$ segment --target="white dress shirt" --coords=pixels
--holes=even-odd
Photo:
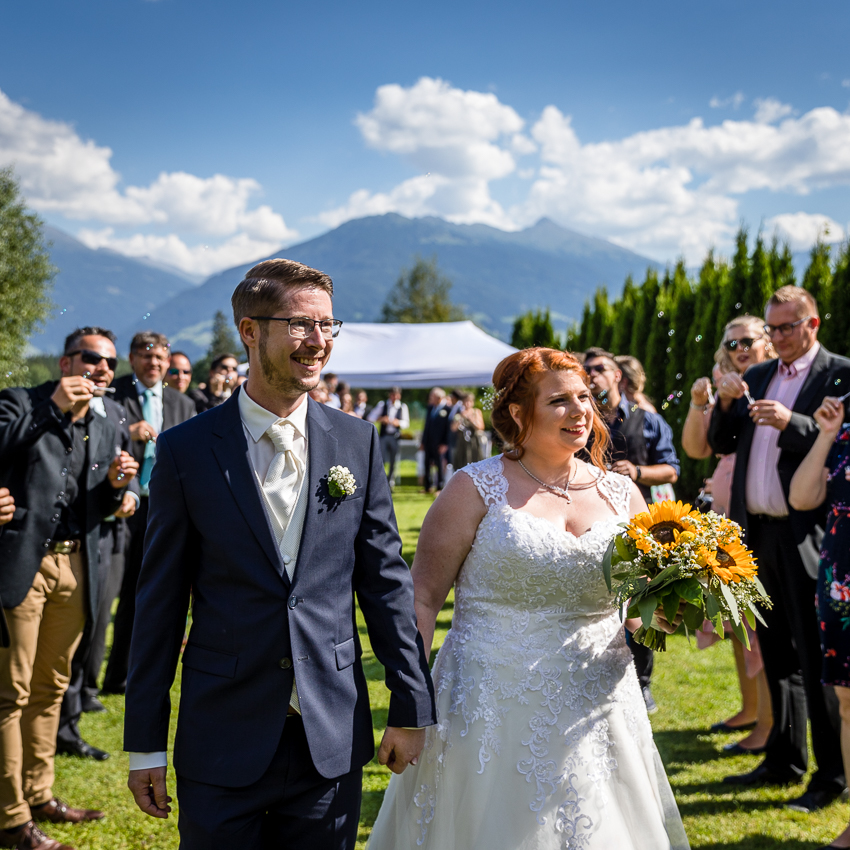
[[[251,463],[261,494],[265,476],[276,453],[275,447],[267,432],[270,426],[278,422],[292,424],[294,431],[292,450],[300,462],[303,480],[306,480],[308,455],[307,444],[307,399],[306,394],[299,405],[289,416],[284,419],[259,405],[248,395],[245,384],[241,389],[237,400]],[[167,765],[167,753],[163,751],[150,753],[129,753],[130,770],[150,769]],[[288,573],[291,578],[291,556],[283,551],[285,540],[281,544],[283,560]],[[264,498],[262,502],[265,509],[270,510]]]

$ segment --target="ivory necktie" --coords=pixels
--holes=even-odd
[[[274,518],[273,522],[278,545],[280,545],[297,501],[299,491],[300,463],[293,451],[294,425],[279,419],[266,432],[274,444],[276,453],[268,469],[263,484],[264,493]]]
[[[276,453],[268,469],[263,484],[263,489],[267,503],[271,509],[277,542],[279,547],[285,533],[299,494],[300,463],[293,451],[294,426],[280,419],[266,430],[275,447]],[[296,688],[294,684],[289,703],[300,714],[300,705]]]

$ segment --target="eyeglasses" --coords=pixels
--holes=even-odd
[[[289,329],[289,333],[291,337],[303,339],[313,334],[315,326],[319,326],[321,334],[326,340],[337,337],[342,324],[341,320],[334,320],[314,321],[304,317],[291,317],[287,318],[266,316],[250,316],[254,320],[261,320],[287,322]]]
[[[596,364],[598,365],[585,366],[585,370],[587,374],[601,374],[609,370],[609,366],[605,364]]]
[[[83,363],[93,366],[98,366],[104,359],[110,371],[114,371],[117,367],[118,361],[117,357],[106,357],[98,352],[87,349],[79,349],[70,352],[66,352],[65,356],[72,357],[79,354]]]
[[[777,326],[766,324],[764,326],[764,330],[768,337],[772,337],[774,333],[778,331],[783,337],[789,337],[795,328],[804,322],[812,318],[811,316],[806,316],[792,323],[785,323]]]
[[[744,351],[748,351],[754,344],[757,340],[753,338],[741,338],[739,339],[728,340],[721,343],[724,349],[730,352],[734,352],[740,346]]]
[[[192,369],[181,369],[174,367],[172,367],[167,370],[168,375],[175,376],[183,374],[186,375],[192,375]]]

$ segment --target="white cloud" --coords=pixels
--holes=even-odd
[[[755,118],[755,122],[771,124],[793,113],[793,109],[790,105],[784,104],[773,98],[767,98],[763,99],[757,99],[753,102],[756,107]]]
[[[793,250],[804,250],[812,246],[820,237],[824,242],[833,243],[839,242],[845,237],[845,230],[842,226],[826,215],[797,212],[777,215],[765,221],[765,225],[768,230],[777,230],[782,236],[788,240]]]
[[[736,110],[743,104],[746,98],[742,92],[738,91],[730,97],[723,99],[716,96],[712,97],[709,103],[711,108],[722,108],[731,107]]]
[[[514,224],[490,194],[489,183],[507,176],[516,170],[516,156],[532,153],[536,148],[532,140],[521,134],[525,123],[512,108],[501,103],[494,94],[459,90],[443,80],[424,77],[409,89],[395,84],[381,86],[376,93],[373,110],[357,116],[356,123],[366,143],[374,149],[401,155],[418,170],[430,176],[427,182],[418,177],[404,182],[388,193],[373,194],[364,189],[352,194],[347,203],[320,216],[320,220],[329,224],[357,215],[393,210],[409,215],[438,215],[457,223],[482,222],[510,229]]]
[[[90,248],[108,248],[122,254],[133,257],[152,258],[194,275],[208,276],[220,270],[255,260],[270,254],[280,247],[280,241],[265,241],[253,239],[244,233],[237,234],[222,242],[189,246],[176,234],[161,235],[137,234],[127,237],[116,236],[112,228],[105,228],[100,230],[82,229],[76,236]]]
[[[850,79],[843,79],[841,83],[842,87],[849,88],[850,88]]]
[[[145,255],[169,263],[175,241],[185,246],[182,236],[189,235],[227,241],[211,247],[203,256],[229,257],[240,246],[274,243],[276,248],[298,236],[270,206],[248,207],[262,188],[254,179],[215,175],[205,178],[182,172],[162,173],[150,185],[121,187],[121,177],[111,166],[112,149],[81,138],[70,124],[47,119],[15,103],[0,90],[0,167],[12,165],[28,204],[39,212],[58,214],[68,219],[126,228],[149,226],[164,233],[149,235],[111,236],[116,251],[123,245],[137,257],[136,246],[146,243],[152,252]]]

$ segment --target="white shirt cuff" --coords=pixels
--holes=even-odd
[[[129,769],[134,770],[149,769],[167,766],[167,753],[164,751],[160,752],[142,753],[129,752]]]
[[[129,495],[131,495],[134,500],[136,509],[138,509],[141,503],[139,494],[128,490]]]

